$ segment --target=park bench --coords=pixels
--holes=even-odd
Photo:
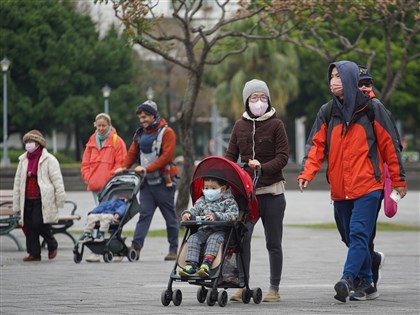
[[[12,196],[2,194],[0,197],[0,236],[6,236],[12,239],[15,243],[19,251],[23,251],[23,247],[20,241],[16,236],[11,233],[15,228],[20,228],[19,223],[19,214],[13,211],[12,206]],[[68,229],[73,225],[75,220],[80,220],[81,216],[77,214],[76,215],[77,205],[74,201],[65,201],[64,209],[60,209],[59,219],[57,223],[51,223],[51,229],[53,234],[64,234],[68,236],[73,241],[74,245],[77,241],[74,236],[69,233]],[[42,246],[45,246],[45,241],[43,241]]]

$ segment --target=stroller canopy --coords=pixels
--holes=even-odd
[[[258,212],[258,205],[252,180],[248,173],[235,163],[223,157],[217,156],[210,156],[199,162],[194,171],[191,186],[191,194],[193,205],[202,195],[202,189],[204,185],[204,177],[215,177],[226,181],[237,201],[242,197],[246,200],[246,203],[238,202],[240,211],[242,211],[247,222],[255,220],[259,217]],[[240,209],[244,207],[246,209]]]

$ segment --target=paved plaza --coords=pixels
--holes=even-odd
[[[306,228],[290,226],[294,224],[333,223],[332,205],[327,191],[304,191],[291,190],[286,193],[287,202],[284,233],[284,260],[283,275],[280,287],[281,303],[246,304],[230,301],[224,308],[198,303],[196,296],[197,286],[174,282],[173,289],[181,289],[183,297],[181,306],[170,305],[165,307],[161,304],[160,297],[168,282],[173,263],[163,261],[168,247],[166,239],[161,237],[147,237],[139,262],[130,262],[125,258],[122,262],[104,263],[88,263],[83,261],[79,264],[73,263],[72,244],[69,238],[58,234],[59,252],[55,260],[49,262],[44,250],[42,262],[24,263],[22,259],[26,253],[17,251],[15,244],[8,238],[0,236],[0,291],[0,314],[180,314],[311,314],[420,314],[420,232],[378,231],[376,239],[376,249],[385,253],[386,259],[379,288],[380,297],[373,301],[340,303],[334,299],[333,285],[340,278],[346,250],[336,230]],[[253,238],[250,287],[262,287],[263,292],[267,290],[269,281],[268,257],[266,252],[262,224],[258,222]],[[378,222],[420,225],[419,191],[410,191],[406,198],[400,201],[398,214],[392,220],[381,214]],[[75,231],[82,231],[87,212],[94,207],[92,195],[86,192],[68,192],[67,197],[78,204],[78,212],[83,218],[71,228]],[[157,211],[150,230],[160,230],[165,228],[164,220]],[[125,226],[125,230],[133,230],[137,216]],[[24,243],[24,238],[21,230],[14,230],[14,234]],[[232,295],[235,289],[227,289],[228,295]]]

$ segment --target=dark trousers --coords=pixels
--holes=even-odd
[[[368,244],[371,257],[372,257],[372,266],[377,265],[381,258],[379,254],[374,251],[374,241],[376,234],[376,224],[375,224]],[[346,241],[346,237],[343,224],[341,222],[339,218],[339,216],[336,209],[334,209],[334,216],[337,228],[340,234],[342,240],[346,245],[348,248],[348,242]],[[383,195],[383,191],[382,191],[378,205],[377,209],[376,220],[377,221],[378,216],[381,209],[381,207],[382,201],[384,197]]]
[[[263,224],[265,233],[266,247],[268,252],[270,269],[270,286],[278,287],[281,279],[283,260],[282,242],[283,230],[283,222],[286,206],[286,202],[284,194],[276,195],[267,194],[257,195],[259,207],[259,214]],[[243,243],[243,248],[242,252],[246,274],[249,278],[251,255],[251,240],[254,227],[257,221],[246,223],[248,231],[244,236]]]
[[[43,224],[42,206],[41,199],[25,199],[24,220],[24,225],[26,232],[26,248],[29,255],[37,257],[41,257],[41,251],[40,236],[42,236],[46,242],[49,250],[50,251],[57,249],[58,244],[51,231],[50,224]]]
[[[174,198],[176,189],[175,186],[171,187],[166,187],[164,181],[161,184],[152,186],[145,182],[140,191],[140,208],[141,206],[140,216],[135,229],[133,240],[134,245],[139,249],[143,248],[145,238],[147,234],[155,211],[158,206],[166,222],[167,237],[169,245],[169,251],[176,253],[178,249],[178,241],[179,225],[175,208]]]

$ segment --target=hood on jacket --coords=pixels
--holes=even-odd
[[[336,67],[341,79],[343,87],[344,99],[341,103],[338,98],[339,97],[333,96],[336,103],[342,112],[346,122],[349,122],[355,110],[360,104],[364,102],[365,98],[362,92],[358,89],[359,75],[359,68],[357,64],[353,62],[349,61],[339,61],[330,64],[328,68],[328,83],[330,83],[332,70],[335,66]]]

